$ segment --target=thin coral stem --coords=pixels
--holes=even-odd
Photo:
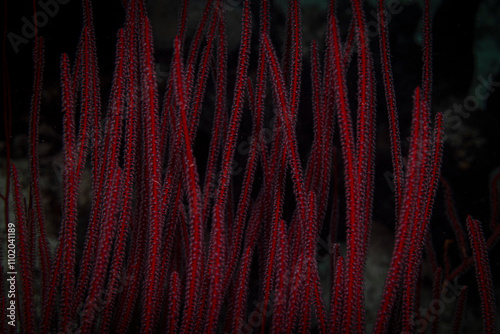
[[[226,111],[226,100],[227,78],[227,53],[226,32],[225,21],[223,17],[218,17],[219,26],[218,33],[219,39],[217,44],[216,81],[216,99],[215,114],[212,129],[212,134],[209,151],[209,156],[205,176],[203,191],[203,197],[202,220],[204,224],[208,221],[210,204],[215,190],[216,175],[217,169],[216,167],[223,141],[224,136],[223,132],[224,114]]]
[[[146,15],[144,5],[140,6],[139,19],[142,23],[139,38],[143,47],[140,52],[140,62],[142,97],[143,116],[145,121],[145,150],[147,154],[145,158],[146,171],[147,179],[149,228],[148,233],[148,249],[146,279],[148,283],[145,288],[143,299],[144,304],[141,331],[147,333],[152,332],[154,328],[156,308],[158,307],[157,283],[158,279],[159,269],[162,229],[161,205],[160,201],[162,188],[160,180],[161,174],[159,160],[159,132],[157,91],[153,55],[153,45],[151,27],[149,20]]]
[[[73,76],[74,80],[79,78],[81,91],[81,113],[77,139],[74,143],[74,147],[66,147],[66,153],[69,164],[65,166],[66,177],[63,221],[59,241],[62,252],[62,302],[61,311],[63,315],[60,320],[60,327],[65,329],[69,326],[74,311],[73,307],[74,302],[73,297],[75,285],[75,274],[74,269],[76,262],[75,254],[77,218],[77,203],[78,193],[87,156],[92,133],[98,132],[95,126],[99,121],[99,109],[98,80],[95,49],[95,38],[92,24],[91,6],[88,1],[83,1],[84,15],[84,25],[81,36],[80,47],[81,60],[77,69],[78,75]],[[98,145],[98,140],[94,138],[94,145]],[[60,275],[55,271],[56,276]],[[74,124],[74,120],[70,121]]]
[[[168,333],[174,333],[178,332],[178,324],[180,315],[181,305],[181,281],[178,273],[175,270],[170,277],[169,286],[169,305],[168,310],[169,308],[168,319]]]
[[[10,235],[12,230],[17,231],[17,241],[15,236],[10,240],[15,240],[19,255],[19,272],[18,274],[15,265],[8,265],[8,280],[20,280],[23,293],[23,299],[16,298],[20,305],[21,315],[21,319],[25,331],[31,333],[35,332],[35,309],[33,284],[34,258],[30,256],[29,245],[29,236],[32,226],[29,226],[28,220],[26,214],[26,208],[24,199],[22,194],[18,171],[15,165],[11,166],[13,189],[14,209],[16,218],[15,220],[16,224],[11,225],[8,230]]]
[[[481,306],[485,333],[492,334],[496,332],[496,310],[495,301],[491,271],[486,248],[486,245],[480,221],[474,219],[469,215],[467,218],[467,225],[474,261],[476,276],[479,288],[479,292],[481,300]]]
[[[332,331],[337,332],[341,331],[342,319],[342,311],[344,303],[344,294],[345,284],[344,280],[345,274],[344,276],[345,265],[343,257],[339,253],[336,257],[335,270],[334,275],[332,275],[332,288],[330,308],[329,321],[330,327]]]
[[[396,221],[401,208],[403,181],[403,168],[400,139],[399,125],[395,91],[390,54],[390,49],[388,28],[387,17],[385,9],[385,1],[379,0],[377,9],[378,15],[378,25],[380,33],[379,39],[382,61],[383,81],[385,89],[387,108],[388,112],[392,159],[394,176],[395,195],[396,203],[395,207],[396,211]]]
[[[396,231],[396,238],[390,265],[383,291],[382,299],[380,304],[374,329],[375,332],[380,333],[386,332],[399,289],[401,285],[402,273],[405,267],[405,261],[407,257],[407,253],[411,239],[410,231],[412,230],[414,209],[412,209],[412,204],[416,202],[416,190],[419,188],[415,185],[417,177],[417,161],[418,155],[416,138],[421,135],[420,117],[417,117],[417,110],[420,105],[420,90],[417,86],[414,99],[414,115],[413,113],[411,136],[412,140],[409,158],[409,167],[405,176],[406,178],[405,190],[402,205],[402,211],[399,215],[399,220]]]
[[[250,272],[252,259],[258,239],[259,234],[259,230],[262,226],[262,222],[264,207],[263,199],[262,191],[254,206],[250,216],[249,223],[247,227],[245,243],[242,253],[240,264],[237,273],[237,278],[235,282],[234,303],[231,304],[231,313],[230,328],[232,333],[239,332],[245,323],[244,317],[246,309],[249,286]]]
[[[240,124],[243,107],[244,97],[246,90],[247,73],[249,64],[251,33],[250,6],[250,0],[244,2],[242,22],[241,42],[237,68],[237,73],[230,119],[222,155],[221,172],[215,196],[215,200],[212,223],[212,229],[210,237],[208,266],[210,286],[209,287],[209,294],[211,295],[207,318],[205,325],[205,331],[210,332],[215,330],[222,302],[223,275],[226,265],[227,248],[224,241],[227,232],[223,224],[225,213],[224,213],[228,200],[229,184],[238,131]]]
[[[184,307],[184,317],[182,323],[181,332],[191,332],[197,311],[198,301],[198,294],[200,290],[202,263],[202,256],[201,252],[202,242],[200,190],[199,189],[197,172],[190,139],[187,121],[187,101],[185,81],[181,59],[180,41],[176,39],[175,44],[174,67],[174,89],[179,109],[178,122],[180,126],[184,148],[185,157],[183,163],[186,171],[187,189],[189,196],[189,204],[191,219],[189,237],[190,242],[189,267],[187,279],[186,296],[186,301]]]
[[[450,224],[457,239],[461,257],[463,259],[467,258],[467,252],[466,235],[464,230],[459,220],[457,211],[453,201],[453,194],[449,182],[442,177],[441,178],[441,183],[443,187],[444,193],[444,199],[446,211],[446,215],[451,224]]]
[[[420,267],[422,257],[422,253],[429,222],[431,216],[433,204],[438,185],[441,165],[441,161],[443,140],[443,116],[440,112],[436,117],[435,131],[434,136],[434,146],[432,152],[429,152],[428,162],[428,166],[424,165],[425,170],[420,173],[421,176],[426,177],[425,186],[421,186],[420,189],[427,189],[427,191],[418,195],[418,197],[421,203],[417,212],[423,212],[422,216],[417,216],[418,221],[414,223],[411,241],[407,263],[408,268],[406,271],[404,285],[410,287],[416,286],[417,282],[418,271]],[[404,303],[403,314],[403,325],[407,327],[404,329],[408,331],[411,326],[411,321],[410,317],[412,316],[415,303],[415,288],[409,288],[404,291],[403,296]]]
[[[368,46],[368,40],[364,15],[360,1],[355,1],[351,3],[353,10],[353,18],[356,30],[356,42],[358,49],[358,104],[356,134],[356,150],[355,154],[356,164],[352,166],[352,171],[357,174],[353,186],[358,195],[348,201],[348,208],[351,218],[348,222],[347,239],[347,252],[346,273],[347,277],[346,294],[346,306],[344,316],[344,322],[347,332],[353,331],[360,332],[365,332],[363,283],[361,278],[364,268],[364,260],[370,232],[372,199],[373,195],[373,162],[374,146],[373,148],[375,130],[374,121],[373,70],[371,55]]]
[[[453,334],[459,334],[461,333],[462,321],[464,317],[465,308],[467,300],[467,296],[468,290],[467,286],[462,286],[459,293],[458,300],[455,312],[455,317],[453,323]]]
[[[118,207],[122,207],[122,201],[120,189],[132,185],[129,183],[120,187],[122,181],[118,159],[120,140],[122,138],[121,129],[121,122],[125,99],[125,86],[127,55],[125,52],[125,36],[123,31],[120,31],[117,46],[117,58],[116,67],[109,113],[105,130],[104,145],[103,151],[105,154],[102,159],[102,164],[105,168],[104,174],[108,176],[107,185],[104,190],[104,197],[106,201],[103,219],[100,224],[99,244],[96,254],[96,260],[83,311],[83,324],[81,331],[84,333],[89,331],[95,316],[90,310],[96,307],[98,297],[104,286],[106,274],[111,256],[112,242],[117,224],[115,217],[118,213]]]
[[[29,209],[32,210],[30,216],[36,224],[36,229],[38,236],[38,246],[40,257],[40,263],[42,274],[42,291],[47,291],[50,274],[51,256],[46,231],[45,217],[42,205],[40,183],[39,160],[38,155],[39,127],[42,91],[43,79],[44,57],[44,41],[40,36],[35,39],[34,59],[35,69],[35,74],[33,92],[31,103],[30,124],[30,141],[29,146],[30,168],[30,178],[31,200],[34,207]]]

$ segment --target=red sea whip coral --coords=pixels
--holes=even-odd
[[[43,38],[35,38],[35,75],[30,124],[30,198],[26,207],[16,167],[11,166],[14,208],[20,251],[20,328],[27,332],[184,332],[308,332],[315,326],[319,332],[366,332],[364,275],[371,231],[375,172],[376,112],[375,62],[367,32],[367,20],[362,0],[351,0],[352,19],[344,42],[339,25],[336,0],[329,1],[324,54],[316,40],[310,46],[310,92],[303,83],[304,66],[300,1],[290,0],[286,17],[285,47],[281,55],[272,34],[269,1],[242,1],[242,28],[234,79],[228,54],[225,3],[221,0],[207,0],[194,36],[188,36],[189,1],[182,1],[170,68],[161,95],[156,78],[152,29],[143,0],[123,1],[126,12],[125,23],[118,33],[114,73],[109,99],[102,101],[91,1],[83,1],[83,25],[74,61],[63,53],[60,66],[63,121],[63,217],[57,247],[50,250],[41,200],[37,154],[38,128],[43,80]],[[378,24],[383,83],[387,104],[394,175],[396,225],[394,250],[373,332],[415,331],[423,250],[432,254],[429,224],[440,177],[443,141],[443,115],[438,112],[432,120],[432,49],[430,3],[424,0],[422,87],[415,87],[409,148],[404,169],[384,1],[378,1]],[[493,294],[487,255],[500,231],[493,222],[493,234],[486,243],[478,221],[467,219],[473,258],[468,254],[464,231],[447,202],[447,209],[462,248],[460,267],[445,271],[446,280],[441,280],[443,270],[437,269],[434,292],[437,298],[441,287],[475,264],[481,294],[485,327],[489,333],[495,329]],[[330,258],[331,278],[330,287],[321,282],[315,247],[322,230],[329,229],[330,235],[337,235],[338,199],[345,198],[346,251],[343,255],[338,244],[332,244]],[[78,200],[84,169],[90,169],[92,189],[90,214],[81,256],[77,256],[77,227],[81,225]],[[303,113],[309,113],[313,122],[313,139],[308,159],[301,156],[297,126]],[[248,154],[242,176],[235,175],[233,165],[244,124],[252,120]],[[208,154],[202,159],[196,150],[201,119],[209,108],[213,121]],[[357,69],[355,102],[348,79],[349,68]],[[462,290],[458,309],[463,311],[466,289]],[[271,112],[275,113],[274,123],[265,128]],[[41,267],[41,278],[33,276],[35,266]],[[345,192],[344,197],[337,195],[339,181]],[[341,153],[336,154],[338,136]]]

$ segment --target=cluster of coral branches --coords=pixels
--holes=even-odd
[[[66,53],[61,56],[61,87],[63,122],[63,217],[57,246],[52,250],[47,239],[38,171],[37,144],[43,74],[43,40],[37,36],[34,54],[35,76],[30,129],[30,205],[23,200],[16,168],[11,166],[20,265],[19,324],[24,333],[119,333],[136,332],[147,333],[282,332],[361,333],[367,331],[363,281],[371,229],[375,171],[375,69],[362,0],[351,0],[352,18],[347,38],[341,38],[334,0],[329,4],[324,53],[314,41],[310,48],[311,92],[301,90],[303,63],[300,1],[289,0],[283,56],[279,57],[271,37],[270,6],[267,0],[257,1],[261,8],[243,0],[241,39],[233,87],[228,85],[229,68],[224,0],[208,0],[194,36],[187,38],[188,1],[183,1],[166,88],[160,95],[156,78],[151,24],[142,0],[125,0],[126,20],[117,37],[115,68],[110,97],[102,102],[91,4],[89,0],[83,2],[83,27],[74,61]],[[380,53],[390,129],[394,173],[396,228],[393,254],[373,332],[416,332],[420,294],[419,279],[424,249],[430,250],[429,223],[439,182],[443,140],[443,117],[440,112],[431,121],[431,22],[428,0],[424,2],[422,87],[415,87],[409,150],[404,169],[384,1],[378,3]],[[494,296],[487,254],[500,232],[499,227],[486,246],[480,223],[469,217],[470,249],[459,221],[455,226],[463,253],[463,265],[455,270],[436,269],[436,297],[445,285],[475,263],[486,331],[493,334],[495,326]],[[336,235],[338,217],[344,218],[347,229],[345,253],[333,242],[330,250],[331,286],[320,282],[316,247],[321,230]],[[300,156],[296,130],[298,113],[312,113],[314,138],[308,157]],[[195,149],[203,106],[213,116],[212,132],[206,161],[201,161]],[[79,221],[79,193],[85,168],[91,171],[92,194],[89,222]],[[251,126],[248,154],[238,182],[234,182],[233,163],[242,128]],[[345,193],[345,214],[330,213],[336,182]],[[264,122],[273,111],[276,115],[271,135],[266,137]],[[358,72],[356,85],[347,85],[346,74],[351,66]],[[79,225],[88,226],[82,246],[77,242]],[[460,293],[458,315],[465,306],[465,287]],[[335,138],[340,138],[341,154],[335,154]],[[341,161],[342,171],[336,172],[335,159]],[[33,276],[35,266],[41,269],[41,277]],[[77,256],[76,248],[83,248],[82,256]],[[248,70],[254,60],[256,71]],[[343,175],[339,182],[332,174]]]

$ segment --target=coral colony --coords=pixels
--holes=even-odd
[[[127,18],[118,33],[112,90],[107,101],[101,95],[91,1],[83,0],[83,26],[74,60],[64,53],[60,61],[64,161],[62,219],[57,247],[49,246],[44,215],[37,154],[44,64],[44,40],[36,36],[34,52],[35,71],[29,134],[30,183],[28,200],[24,199],[16,166],[8,158],[9,182],[11,208],[16,218],[6,222],[9,234],[5,244],[1,307],[8,312],[0,321],[3,333],[222,333],[279,332],[362,333],[367,331],[364,280],[372,220],[375,168],[375,67],[362,0],[351,0],[352,18],[346,37],[340,32],[335,0],[329,1],[324,51],[313,41],[309,56],[303,60],[300,0],[289,0],[284,48],[273,43],[269,1],[243,0],[240,44],[236,67],[229,61],[224,0],[208,0],[193,37],[188,34],[188,0],[182,2],[173,53],[164,90],[157,85],[151,25],[143,0],[123,1]],[[375,333],[421,333],[428,329],[437,332],[440,314],[420,314],[421,263],[429,262],[435,272],[433,293],[435,301],[454,288],[455,330],[460,330],[467,299],[467,287],[452,285],[466,270],[475,268],[485,333],[495,333],[496,311],[488,254],[500,236],[500,224],[492,224],[493,233],[486,239],[480,222],[468,216],[466,225],[452,218],[456,239],[462,251],[460,265],[451,267],[448,259],[436,259],[429,224],[437,188],[449,194],[450,186],[440,176],[443,141],[443,114],[431,112],[432,80],[430,3],[423,1],[423,64],[421,85],[414,88],[410,140],[408,150],[401,145],[395,85],[392,76],[389,36],[384,1],[378,1],[379,47],[389,124],[394,180],[395,239],[392,256],[373,329]],[[321,281],[316,246],[324,231],[332,236],[346,226],[345,248],[331,239],[329,281]],[[309,113],[313,122],[313,140],[307,156],[299,152],[297,114]],[[84,171],[90,169],[91,205],[88,222],[81,222],[78,202]],[[211,113],[212,131],[207,152],[202,157],[195,148],[202,113]],[[234,171],[235,152],[244,127],[249,134],[249,148],[239,174]],[[302,79],[306,61],[310,69],[310,89]],[[348,68],[358,71],[354,82],[348,81]],[[86,225],[85,237],[79,241],[77,231]],[[269,131],[267,122],[273,113],[275,117]]]

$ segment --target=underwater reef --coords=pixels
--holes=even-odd
[[[458,89],[465,97],[442,98],[453,84],[444,84],[447,69],[442,55],[444,23],[438,21],[449,3],[390,1],[280,1],[111,1],[105,4],[89,1],[40,0],[12,10],[33,10],[31,20],[24,15],[18,28],[4,30],[4,44],[11,48],[8,58],[4,52],[4,123],[2,143],[2,221],[0,305],[5,314],[0,319],[0,332],[7,333],[399,333],[498,331],[497,311],[500,223],[499,204],[500,170],[474,173],[479,155],[499,131],[474,132],[470,122],[500,124],[486,110],[495,109],[499,83],[495,58],[483,52],[488,39],[476,37],[477,59],[490,59],[490,65],[477,66],[474,72],[454,64],[455,74],[470,77],[471,86]],[[468,185],[460,181],[460,170],[477,176],[485,197],[468,200],[456,195]],[[58,19],[68,23],[59,32],[66,44],[49,35]],[[488,165],[500,164],[497,150],[491,149]],[[19,74],[7,63],[24,64]],[[28,49],[32,50],[31,64],[24,59]],[[462,203],[478,201],[477,209]]]

